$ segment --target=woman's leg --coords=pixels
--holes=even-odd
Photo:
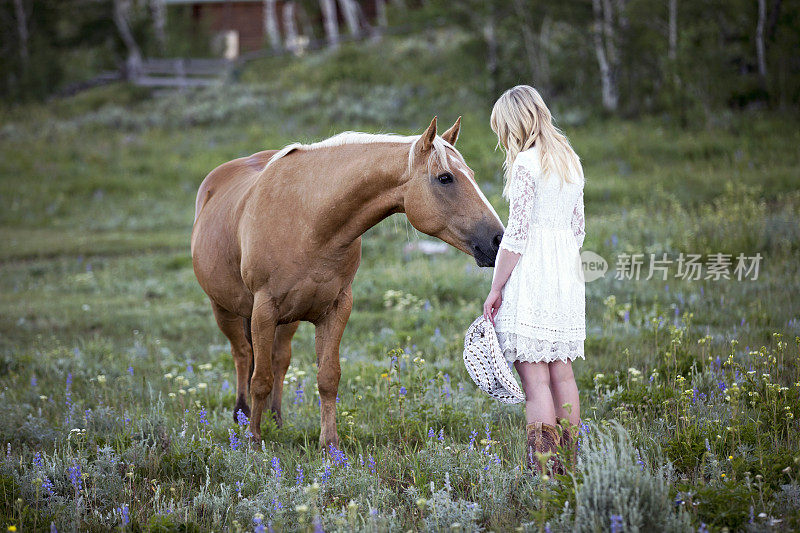
[[[580,410],[579,395],[572,368],[571,360],[567,362],[555,361],[549,364],[549,373],[550,385],[552,392],[552,401],[557,419],[568,418],[572,426],[580,424]],[[565,404],[569,404],[569,409],[564,407]]]
[[[521,379],[526,398],[525,409],[527,423],[541,422],[553,425],[556,423],[556,412],[554,411],[553,396],[551,392],[550,372],[547,363],[536,363],[515,361],[514,365]]]

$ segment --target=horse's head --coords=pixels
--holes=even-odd
[[[404,204],[404,209],[408,219],[415,228],[427,234],[438,238],[474,257],[478,266],[494,266],[504,228],[497,214],[480,189],[474,178],[474,172],[468,167],[460,153],[454,148],[460,129],[460,119],[440,137],[437,136],[437,120],[435,116],[429,127],[414,143],[411,148]]]

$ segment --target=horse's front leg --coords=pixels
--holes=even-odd
[[[261,443],[261,434],[260,427],[262,415],[272,389],[274,377],[272,362],[272,353],[276,330],[276,312],[268,296],[262,292],[255,295],[252,317],[252,338],[254,358],[254,366],[250,384],[251,401],[252,405],[250,423],[251,438],[257,443]]]
[[[315,324],[316,328],[315,336],[318,367],[318,387],[320,398],[321,429],[319,442],[322,449],[328,449],[330,445],[339,448],[339,438],[336,427],[336,399],[340,377],[339,345],[352,308],[352,291],[351,286],[342,291],[331,309]]]

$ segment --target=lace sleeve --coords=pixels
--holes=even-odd
[[[579,248],[583,246],[585,235],[584,197],[583,190],[581,190],[573,210],[571,226]]]
[[[514,253],[522,254],[528,237],[530,216],[535,197],[534,184],[534,177],[529,168],[521,164],[516,164],[512,170],[511,180],[509,220],[499,248],[504,248]]]

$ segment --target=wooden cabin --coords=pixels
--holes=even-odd
[[[194,25],[199,29],[211,32],[211,37],[224,42],[224,48],[229,51],[225,55],[230,55],[232,46],[236,48],[236,55],[247,52],[260,49],[268,45],[265,33],[264,0],[164,0],[168,9],[168,17],[176,15],[183,17],[190,16]],[[295,1],[297,12],[295,16],[297,26],[303,26],[298,18],[319,29],[321,35],[323,24],[321,14],[317,12],[306,13],[301,5]],[[362,14],[368,21],[373,22],[376,16],[376,2],[371,0],[357,2]],[[277,0],[275,8],[276,12],[276,20],[280,34],[284,34],[283,22],[284,24],[283,8],[287,1]],[[337,8],[337,18],[340,24],[340,33],[344,35],[347,31],[340,8]],[[169,9],[180,6],[184,9]],[[299,33],[304,33],[301,27]]]

